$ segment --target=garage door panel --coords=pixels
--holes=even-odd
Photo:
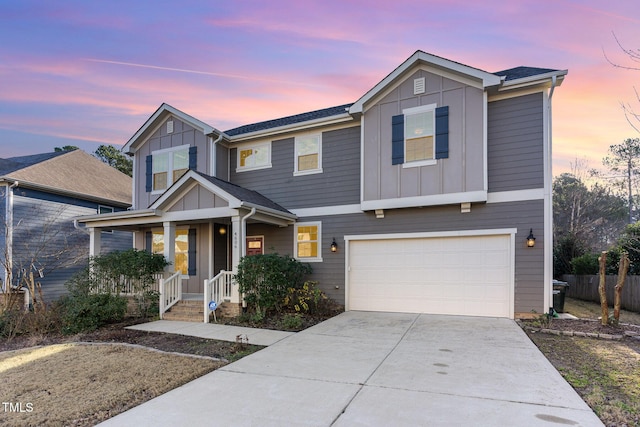
[[[349,243],[348,300],[350,310],[389,311],[510,317],[511,289],[513,285],[511,263],[511,239],[509,235],[490,236],[364,240],[354,240]]]

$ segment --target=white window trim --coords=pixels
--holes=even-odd
[[[173,183],[173,156],[169,156],[169,168],[167,172],[167,187],[164,189],[159,189],[157,190],[152,188],[151,194],[161,194],[165,192]],[[158,155],[162,154],[169,153],[186,150],[187,154],[190,147],[189,144],[164,149],[156,150],[151,153],[152,157]],[[153,186],[153,179],[152,184]],[[153,176],[153,170],[152,173]]]
[[[293,237],[294,241],[293,245],[294,249],[294,259],[304,262],[323,262],[322,255],[322,229],[321,222],[316,221],[314,222],[300,222],[294,224],[294,230]],[[318,257],[298,257],[298,242],[297,238],[298,234],[298,228],[301,226],[317,226],[318,230],[318,237],[317,241],[318,245]]]
[[[294,170],[293,175],[298,176],[314,174],[321,173],[323,172],[322,163],[322,133],[315,133],[309,134],[300,135],[294,139]],[[301,171],[298,170],[298,142],[301,137],[318,137],[318,167],[314,169],[305,170]]]
[[[428,159],[412,161],[406,161],[406,151],[407,143],[406,126],[404,130],[404,158],[405,160],[402,165],[403,168],[408,168],[437,165],[437,161],[435,157],[436,146],[435,141],[435,111],[438,105],[434,103],[435,104],[431,104],[414,107],[403,109],[402,113],[405,117],[405,127],[406,125],[406,116],[409,115],[418,114],[428,112],[432,112],[433,116],[434,133],[433,148],[433,159]]]
[[[272,152],[271,141],[259,143],[238,145],[237,147],[236,154],[237,159],[236,164],[236,172],[241,172],[272,168]],[[240,153],[242,150],[259,148],[257,147],[267,147],[268,157],[267,164],[257,166],[243,167],[240,166]]]

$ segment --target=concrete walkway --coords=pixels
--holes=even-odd
[[[320,324],[285,338],[262,350],[180,387],[105,422],[104,426],[449,426],[603,426],[597,417],[539,351],[514,321],[505,319],[387,313],[347,312]]]
[[[153,322],[130,326],[128,329],[178,334],[225,341],[236,342],[237,337],[243,337],[245,343],[256,345],[267,346],[274,344],[295,333],[281,331],[215,324],[209,323],[210,324],[192,322],[159,320]]]

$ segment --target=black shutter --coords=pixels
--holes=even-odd
[[[153,171],[152,166],[153,168],[153,156],[149,154],[146,158],[146,192],[152,192]]]
[[[197,146],[193,146],[189,148],[189,169],[192,170],[196,170],[197,168]]]
[[[400,114],[392,117],[392,165],[400,164],[404,163],[404,115]]]
[[[435,109],[435,131],[436,135],[435,139],[436,151],[435,158],[438,159],[448,158],[449,144],[449,128],[448,124],[449,120],[449,106],[444,106]]]
[[[149,231],[145,233],[145,251],[149,253],[152,253],[152,232]]]
[[[188,229],[188,270],[187,274],[191,276],[196,274],[196,229]]]

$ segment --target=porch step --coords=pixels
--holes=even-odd
[[[164,313],[163,319],[167,320],[182,321],[201,322],[203,321],[204,311],[203,301],[193,300],[181,300],[171,307],[169,311]]]

